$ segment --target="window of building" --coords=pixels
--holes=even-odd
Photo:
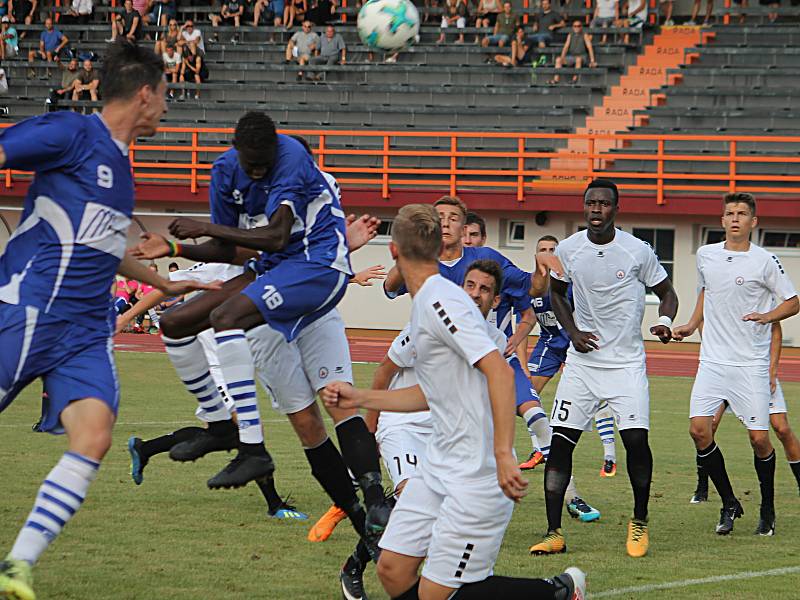
[[[725,233],[723,229],[719,228],[704,228],[701,246],[702,245],[719,243],[725,240]]]
[[[773,248],[796,249],[800,248],[800,232],[769,230],[762,230],[761,235],[761,245],[765,247]]]
[[[391,239],[391,234],[393,222],[393,219],[382,219],[380,224],[377,230],[377,234],[373,241],[381,243],[388,243]]]
[[[643,228],[633,227],[632,234],[639,239],[648,243],[653,248],[669,277],[674,280],[674,240],[675,234],[674,230],[669,229]]]
[[[524,221],[510,220],[501,219],[500,224],[500,229],[502,233],[501,245],[505,247],[511,247],[518,248],[524,246],[526,230],[526,226]]]

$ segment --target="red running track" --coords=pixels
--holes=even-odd
[[[647,350],[647,366],[649,375],[694,377],[697,368],[698,356],[696,352],[665,349]],[[352,335],[348,336],[352,360],[356,362],[379,362],[385,355],[391,340],[372,337]],[[120,334],[115,339],[115,348],[119,351],[154,352],[164,352],[164,347],[159,335]],[[779,378],[784,381],[800,382],[800,356],[788,356],[781,359]]]

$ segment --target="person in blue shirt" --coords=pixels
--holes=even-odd
[[[27,385],[41,377],[46,394],[38,430],[68,435],[68,450],[46,477],[36,497],[35,503],[6,560],[0,563],[0,596],[32,600],[31,567],[79,508],[110,444],[119,398],[119,387],[113,357],[112,285],[116,273],[150,284],[173,296],[202,286],[186,282],[169,283],[126,253],[126,239],[134,204],[134,192],[128,146],[134,139],[153,135],[166,108],[162,60],[149,49],[128,44],[109,45],[104,62],[104,106],[100,114],[85,116],[70,112],[58,112],[28,119],[6,130],[0,137],[0,167],[34,172],[19,224],[0,258],[0,411],[4,410]]]
[[[45,30],[41,31],[38,49],[33,49],[29,51],[28,60],[31,65],[36,58],[44,60],[50,63],[56,63],[60,61],[60,54],[64,47],[68,44],[69,40],[65,35],[54,27],[52,18],[48,17],[45,21]]]

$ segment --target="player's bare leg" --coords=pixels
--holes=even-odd
[[[800,441],[789,424],[787,413],[770,414],[770,422],[773,430],[783,446],[787,460],[800,488]]]

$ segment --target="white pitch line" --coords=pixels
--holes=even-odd
[[[705,584],[723,582],[735,580],[742,580],[775,575],[783,575],[787,574],[800,573],[800,566],[794,566],[761,571],[748,571],[726,575],[722,575],[703,578],[689,579],[658,584],[654,584],[614,589],[601,592],[588,594],[587,597],[592,599],[619,596],[630,594],[638,594],[663,590],[673,589]]]

